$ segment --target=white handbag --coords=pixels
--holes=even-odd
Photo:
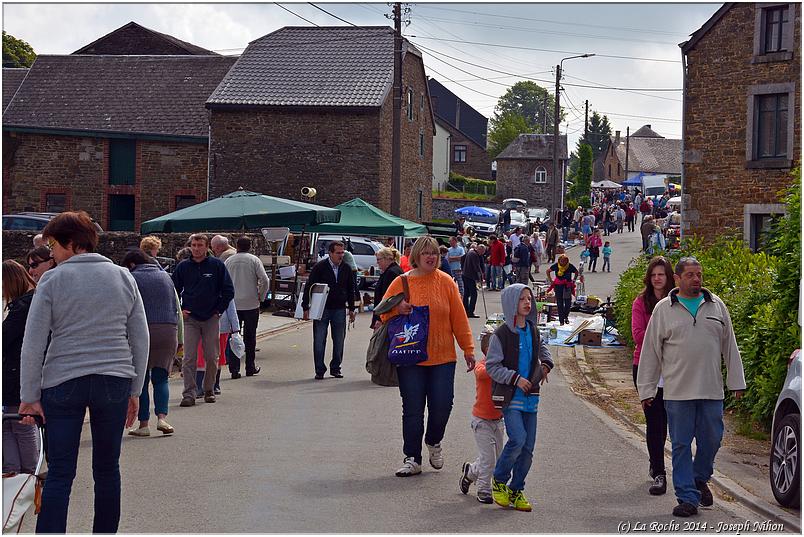
[[[230,334],[229,341],[229,345],[232,352],[235,356],[239,359],[243,357],[245,353],[245,345],[242,336],[239,332],[235,332]]]

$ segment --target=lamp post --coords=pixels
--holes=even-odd
[[[560,81],[562,77],[563,61],[578,58],[589,58],[596,54],[585,54],[562,58],[556,68],[555,104],[554,109],[554,113],[553,168],[553,178],[551,192],[551,218],[555,218],[555,213],[560,203],[560,208],[563,212],[563,193],[565,186],[565,178],[563,173],[561,180],[561,195],[557,195],[558,177],[559,172],[558,157],[559,133],[560,107]]]

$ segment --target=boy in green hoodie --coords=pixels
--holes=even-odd
[[[540,384],[547,382],[547,378],[554,365],[546,342],[542,340],[533,322],[527,319],[532,309],[533,299],[531,288],[521,284],[514,284],[502,291],[501,298],[505,323],[496,330],[490,340],[486,363],[486,369],[493,382],[492,397],[496,407],[502,409],[508,440],[495,466],[492,483],[492,497],[498,505],[522,511],[532,511],[532,506],[523,493],[526,477],[531,465],[536,434]]]

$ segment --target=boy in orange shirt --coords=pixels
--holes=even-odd
[[[478,456],[473,463],[463,462],[460,489],[463,494],[467,494],[472,481],[477,483],[477,501],[486,504],[493,504],[491,484],[492,474],[497,460],[503,448],[504,444],[502,412],[494,407],[492,400],[492,381],[486,371],[485,358],[477,363],[474,371],[476,379],[476,401],[473,407],[471,425],[478,448]]]

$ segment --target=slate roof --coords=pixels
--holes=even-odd
[[[153,56],[39,55],[16,95],[3,114],[3,126],[100,132],[133,133],[174,136],[208,137],[208,121],[205,101],[236,60],[222,56]]]
[[[485,150],[487,143],[488,119],[465,102],[436,80],[428,77],[428,87],[432,98],[434,113],[453,128],[458,130]]]
[[[508,145],[496,158],[496,160],[507,159],[528,159],[532,160],[541,159],[545,159],[549,160],[553,158],[553,135],[549,134],[520,134],[517,138]],[[567,139],[566,135],[560,135],[558,148],[559,160],[565,160],[568,158],[567,147]]]
[[[652,130],[651,125],[645,125],[630,135],[630,138],[664,138],[656,132]]]
[[[207,101],[208,106],[225,105],[343,107],[380,107],[391,88],[393,72],[393,30],[388,27],[342,27],[286,27],[251,42],[230,71]],[[419,51],[405,41],[405,50],[420,56]]]
[[[602,152],[593,162],[593,181],[600,181],[609,178],[606,175],[606,171],[605,167],[604,160],[606,153]]]
[[[127,55],[216,55],[216,53],[190,43],[178,39],[170,35],[158,32],[142,26],[132,21],[77,50],[74,54]]]
[[[678,175],[682,170],[681,158],[682,154],[682,139],[677,139],[636,137],[632,135],[629,139],[628,150],[628,173],[635,172],[664,173]],[[622,141],[616,148],[617,156],[624,170],[626,162],[626,143]]]
[[[2,68],[2,109],[4,111],[24,79],[30,69],[27,68]]]

